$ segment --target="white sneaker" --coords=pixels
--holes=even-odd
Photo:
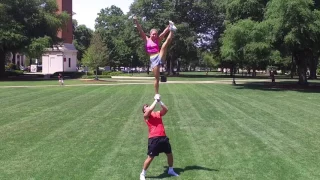
[[[172,171],[168,170],[168,174],[174,176],[179,176],[177,173],[172,170],[170,170]]]
[[[146,180],[145,177],[145,176],[142,172],[140,175],[140,180]]]
[[[173,22],[171,21],[169,21],[169,24],[170,28],[169,26],[170,31],[176,31],[177,29]]]

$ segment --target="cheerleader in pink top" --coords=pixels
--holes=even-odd
[[[136,17],[133,17],[135,24],[136,24],[141,37],[144,40],[145,44],[145,48],[150,57],[150,60],[151,68],[154,74],[155,78],[154,89],[155,87],[155,94],[160,97],[159,92],[159,87],[160,69],[160,65],[165,63],[166,59],[167,51],[168,47],[172,40],[173,36],[173,31],[174,33],[177,29],[172,21],[169,21],[169,24],[165,30],[159,35],[158,36],[158,31],[155,29],[151,29],[150,32],[150,37],[147,37],[143,30],[141,26],[138,22]],[[169,34],[165,42],[163,43],[161,49],[159,43],[160,42],[161,42],[165,36],[169,31]]]

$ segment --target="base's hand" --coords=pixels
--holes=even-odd
[[[154,99],[158,101],[159,103],[160,99],[160,95],[158,94],[157,93],[154,97]]]

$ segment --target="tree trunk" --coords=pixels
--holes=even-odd
[[[167,59],[167,61],[166,66],[167,64],[166,71],[169,76],[170,74],[171,64],[171,60],[169,59]]]
[[[233,76],[234,74],[234,65],[231,65],[230,70],[230,76]]]
[[[0,47],[0,78],[6,77],[5,76],[5,58],[6,52],[2,49]]]
[[[177,72],[180,72],[180,63],[181,62],[177,61]]]
[[[296,71],[294,60],[294,56],[292,53],[292,57],[291,68],[291,79],[293,79],[294,74]]]
[[[172,75],[173,73],[173,64],[171,59],[170,62],[170,71],[169,75]]]
[[[252,70],[252,77],[256,77],[256,69],[255,66]]]
[[[305,59],[303,59],[304,55],[302,54],[296,54],[295,57],[296,63],[298,67],[299,82],[297,82],[301,85],[308,85],[308,83],[306,75],[306,71],[307,71]]]
[[[13,54],[12,59],[12,63],[15,64],[16,64],[16,52],[12,52],[12,56]]]
[[[317,69],[318,61],[318,57],[312,57],[310,65],[310,75],[309,79],[317,79],[317,71],[316,73]]]

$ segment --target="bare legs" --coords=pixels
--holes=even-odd
[[[166,154],[169,168],[168,173],[169,174],[174,176],[178,176],[178,174],[174,172],[173,167],[173,157],[172,153],[168,153],[170,154]],[[143,169],[141,175],[142,173],[143,177],[141,179],[145,178],[146,172],[152,161],[153,161],[154,157],[148,156],[143,165]]]
[[[173,156],[171,152],[170,154],[166,154],[167,156],[168,165],[169,167],[173,167]]]
[[[160,65],[158,65],[154,67],[153,70],[153,71],[155,78],[154,86],[155,90],[155,94],[159,94],[159,85],[160,71]]]
[[[163,44],[160,51],[160,54],[159,54],[161,58],[163,64],[164,63],[166,62],[167,50],[169,46],[172,41],[173,37],[173,33],[171,30],[166,40]]]
[[[143,167],[143,171],[144,169],[146,171],[151,163],[153,161],[154,157],[148,156],[144,163]]]
[[[171,30],[166,40],[163,44],[161,49],[159,55],[163,64],[166,62],[167,50],[169,46],[172,41],[173,37],[173,33]],[[160,65],[159,65],[155,67],[154,66],[153,71],[155,78],[154,86],[155,90],[155,94],[159,94],[159,87],[160,71]]]

